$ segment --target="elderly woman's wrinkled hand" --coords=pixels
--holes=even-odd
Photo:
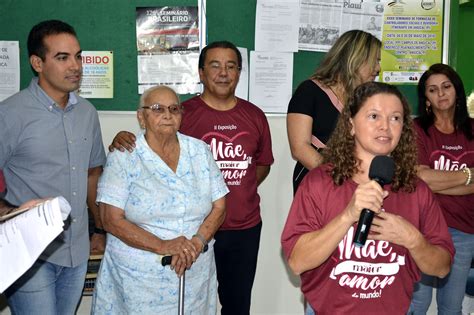
[[[192,241],[183,236],[170,240],[164,241],[164,252],[172,256],[171,268],[176,272],[178,276],[182,275],[186,269],[190,268],[197,258],[199,254],[197,250]]]

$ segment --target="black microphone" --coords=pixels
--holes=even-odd
[[[386,184],[391,183],[393,177],[395,165],[393,159],[388,156],[375,156],[371,163],[369,170],[369,178],[376,181],[382,188]],[[375,213],[368,209],[363,209],[360,214],[359,222],[358,223],[353,242],[354,242],[356,246],[364,246],[367,239],[374,215]]]

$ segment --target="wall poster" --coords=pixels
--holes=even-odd
[[[417,84],[420,77],[431,65],[442,61],[443,37],[443,0],[433,1],[421,0],[389,1],[385,7],[382,44],[382,58],[380,78],[381,81],[394,84],[409,83]]]
[[[163,6],[161,7],[137,7],[136,12],[136,26],[138,61],[138,89],[140,95],[145,90],[156,85],[166,85],[172,87],[178,94],[193,94],[200,91],[198,68],[199,46],[199,35],[198,6]]]

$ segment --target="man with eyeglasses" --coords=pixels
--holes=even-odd
[[[89,240],[87,206],[93,212],[96,228],[102,227],[97,206],[95,202],[97,182],[105,162],[105,155],[97,112],[91,103],[75,94],[79,87],[82,74],[81,49],[74,29],[63,21],[49,20],[37,24],[30,31],[27,43],[30,65],[36,75],[27,88],[19,92],[0,103],[0,168],[4,173],[6,181],[6,191],[5,200],[14,206],[18,206],[28,200],[60,196],[65,197],[72,206],[70,224],[45,250],[26,273],[5,291],[12,314],[74,314],[81,298],[86,272],[90,248],[104,250],[105,238],[98,229]]]
[[[242,58],[235,45],[227,41],[212,42],[202,50],[199,59],[199,75],[204,87],[203,93],[183,103],[184,111],[180,132],[201,139],[208,144],[229,188],[230,192],[226,197],[226,219],[215,236],[214,248],[216,260],[219,299],[222,306],[221,314],[250,314],[251,293],[254,280],[262,225],[259,204],[260,198],[257,192],[257,187],[268,176],[273,159],[269,126],[263,111],[253,104],[235,96],[235,89],[239,80]],[[119,132],[110,148],[133,150],[135,137],[131,133]],[[202,240],[206,243],[211,240]]]

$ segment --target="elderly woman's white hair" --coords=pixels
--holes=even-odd
[[[158,85],[145,90],[144,92],[141,96],[139,101],[138,110],[141,110],[142,107],[147,105],[145,103],[148,97],[153,93],[158,91],[165,90],[172,92],[176,97],[178,101],[178,104],[180,104],[180,100],[178,95],[175,91],[175,90],[167,86],[163,85]]]

